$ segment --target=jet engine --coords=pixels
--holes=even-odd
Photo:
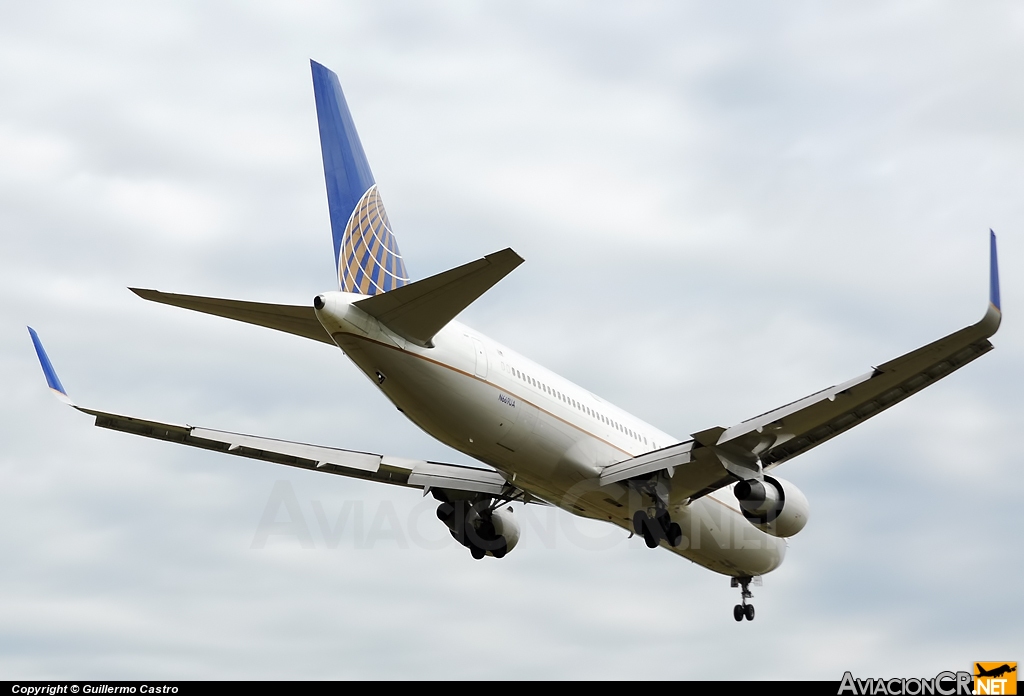
[[[803,493],[792,483],[765,475],[762,481],[754,479],[741,481],[734,488],[734,494],[738,500],[743,514],[754,526],[769,534],[778,537],[790,537],[802,530],[807,522],[809,514],[809,504]]]
[[[490,500],[480,501],[472,504],[468,501],[457,500],[450,502],[444,502],[437,508],[437,516],[449,529],[453,537],[461,544],[469,548],[474,558],[481,559],[486,555],[502,558],[517,545],[520,537],[520,528],[513,515],[511,508],[491,509]]]

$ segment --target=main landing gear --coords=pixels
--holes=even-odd
[[[682,539],[682,531],[679,524],[672,521],[667,510],[657,510],[654,517],[649,516],[646,511],[640,510],[635,513],[633,519],[633,525],[635,533],[644,537],[646,545],[650,548],[656,548],[662,539],[666,540],[673,547],[678,546]]]
[[[507,539],[497,531],[493,516],[494,510],[486,503],[471,504],[469,501],[457,500],[451,503],[443,501],[437,510],[437,517],[448,526],[454,538],[461,544],[469,549],[474,559],[481,560],[489,553],[497,558],[503,558],[509,550]]]
[[[630,482],[632,488],[642,496],[647,495],[653,502],[653,516],[647,513],[652,508],[636,510],[633,517],[633,528],[636,535],[643,536],[648,548],[656,548],[663,539],[672,547],[676,547],[681,543],[683,535],[680,525],[672,520],[668,510],[671,479],[662,471],[646,480],[635,480]]]
[[[517,496],[502,497],[477,495],[470,498],[450,498],[446,491],[434,490],[434,497],[442,503],[437,509],[437,516],[449,529],[452,535],[460,544],[469,549],[473,558],[479,560],[488,555],[501,559],[518,544],[520,533],[519,526],[513,517],[511,507],[501,508],[519,497]]]
[[[753,621],[755,617],[755,612],[753,604],[747,604],[747,600],[754,596],[749,590],[749,586],[754,577],[743,577],[737,578],[735,577],[731,579],[731,587],[741,587],[741,603],[734,606],[733,614],[736,621],[739,622],[745,618],[749,621]]]

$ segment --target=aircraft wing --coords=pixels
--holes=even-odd
[[[94,416],[96,426],[219,452],[305,469],[402,486],[423,489],[425,494],[432,489],[487,494],[498,498],[517,499],[526,502],[540,502],[506,481],[497,471],[444,463],[408,459],[229,432],[193,426],[152,421],[78,406],[71,400],[56,374],[36,332],[29,326],[29,331],[48,385],[58,399],[84,413]]]
[[[990,304],[981,321],[876,367],[869,372],[728,428],[716,427],[694,434],[692,440],[611,465],[601,472],[600,484],[608,484],[665,470],[672,476],[673,490],[693,499],[741,479],[755,478],[784,462],[844,432],[927,387],[994,348],[987,338],[995,334],[1001,322],[996,241],[993,233],[990,239]]]

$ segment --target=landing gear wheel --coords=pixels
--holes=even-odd
[[[505,541],[504,537],[499,537],[498,541],[500,542],[497,547],[491,552],[494,557],[499,559],[504,557],[507,553],[507,544]]]
[[[448,522],[454,512],[454,508],[451,504],[443,503],[437,508],[436,513],[437,517],[441,522],[446,523]]]
[[[643,526],[643,534],[646,545],[650,548],[656,548],[659,544],[659,538],[655,534],[655,530],[652,528],[656,525],[656,521],[649,518],[647,518]]]
[[[647,514],[642,510],[638,510],[633,517],[633,529],[635,534],[642,537],[645,533],[646,521],[648,518]]]
[[[487,552],[473,544],[470,548],[471,554],[474,559],[479,560],[483,559]]]
[[[678,547],[682,540],[682,531],[680,526],[677,522],[673,522],[668,525],[667,532],[667,542],[673,547]]]
[[[744,577],[736,577],[732,578],[731,583],[732,587],[741,587],[741,604],[735,605],[733,613],[734,618],[737,622],[741,621],[745,618],[749,621],[753,621],[755,616],[755,611],[754,606],[747,603],[747,600],[754,597],[749,588],[752,581],[757,581],[754,583],[760,585],[760,577],[750,576]]]
[[[648,548],[656,548],[661,538],[660,529],[656,520],[648,516],[645,511],[641,510],[634,514],[633,519],[634,533],[643,537]]]
[[[669,505],[671,497],[671,478],[667,472],[659,471],[646,476],[629,480],[628,485],[639,497],[632,519],[634,534],[643,536],[646,544],[650,548],[657,548],[662,541],[680,543],[682,536],[681,531],[674,527],[669,511]]]

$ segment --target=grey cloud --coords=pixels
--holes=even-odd
[[[1022,15],[1013,3],[965,9],[953,4],[796,5],[639,3],[341,4],[81,4],[53,2],[0,10],[0,290],[0,369],[5,387],[0,430],[0,673],[9,678],[253,677],[257,678],[838,678],[847,668],[862,676],[925,676],[1024,648],[1011,622],[1020,528],[1014,502],[1022,336],[1016,326],[1022,144],[1019,120]],[[467,322],[679,437],[711,425],[731,423],[847,378],[976,319],[985,307],[987,228],[999,232],[1007,317],[994,352],[920,395],[791,463],[782,472],[809,494],[814,518],[757,594],[758,621],[737,626],[728,614],[736,595],[724,578],[630,540],[598,552],[533,533],[504,562],[475,562],[458,549],[323,547],[311,501],[336,514],[345,500],[392,505],[401,520],[422,503],[416,494],[222,457],[100,430],[48,396],[23,325],[38,328],[71,395],[90,405],[142,416],[444,461],[465,461],[406,422],[343,357],[326,347],[141,302],[123,288],[129,284],[270,301],[303,302],[332,283],[329,233],[307,60],[312,57],[338,70],[410,267],[420,277],[509,245],[529,261],[466,313]],[[248,547],[277,480],[290,481],[319,546],[307,552],[285,538],[258,552]],[[607,528],[581,520],[579,530],[598,536]],[[736,663],[736,645],[757,646]]]

